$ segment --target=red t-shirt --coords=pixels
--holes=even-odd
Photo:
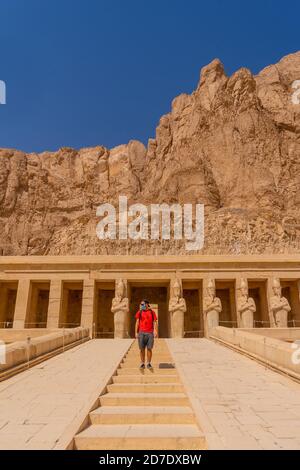
[[[147,310],[143,311],[138,311],[135,316],[135,318],[140,320],[139,323],[139,332],[152,333],[153,333],[154,329],[153,322],[157,320],[157,316],[153,310]]]

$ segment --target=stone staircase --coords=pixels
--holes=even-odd
[[[84,430],[75,436],[75,449],[82,450],[139,450],[181,450],[206,449],[205,438],[196,421],[195,416],[176,370],[159,368],[160,363],[171,363],[172,359],[165,340],[156,338],[152,364],[154,369],[141,371],[139,369],[140,361],[137,341],[134,342],[112,379],[112,383],[108,385],[106,393],[99,398],[100,406],[89,414],[90,425]]]

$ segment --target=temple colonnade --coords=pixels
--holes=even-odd
[[[91,334],[97,338],[134,336],[134,316],[142,298],[148,298],[159,319],[159,336],[164,337],[200,337],[206,335],[210,329],[217,325],[242,328],[275,327],[300,327],[300,257],[272,256],[166,256],[151,257],[135,256],[25,257],[1,257],[0,262],[0,328],[47,328],[52,329],[82,326],[90,328]]]

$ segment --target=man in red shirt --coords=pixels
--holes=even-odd
[[[157,337],[157,317],[154,311],[150,309],[150,305],[147,300],[143,300],[140,305],[140,309],[135,316],[136,320],[135,329],[135,335],[138,340],[140,352],[141,362],[140,370],[145,368],[145,350],[147,346],[147,368],[150,369],[152,368],[151,362],[152,356],[152,351],[154,344],[154,337]]]

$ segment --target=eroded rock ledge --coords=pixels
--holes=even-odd
[[[53,153],[29,154],[9,149],[0,149],[0,254],[5,255],[32,255],[127,254],[184,253],[184,243],[174,242],[155,243],[125,242],[102,242],[96,236],[96,207],[103,202],[117,203],[118,194],[127,195],[130,203],[136,201],[147,204],[159,202],[204,203],[206,208],[205,246],[202,252],[209,254],[295,253],[300,251],[300,105],[292,104],[293,82],[300,79],[300,51],[283,58],[278,64],[269,66],[254,77],[247,68],[240,69],[230,77],[226,76],[223,66],[217,59],[202,69],[198,88],[190,95],[183,94],[173,100],[171,112],[160,119],[155,139],[150,139],[147,150],[141,142],[133,141],[110,150],[101,146],[78,150],[63,148]]]

